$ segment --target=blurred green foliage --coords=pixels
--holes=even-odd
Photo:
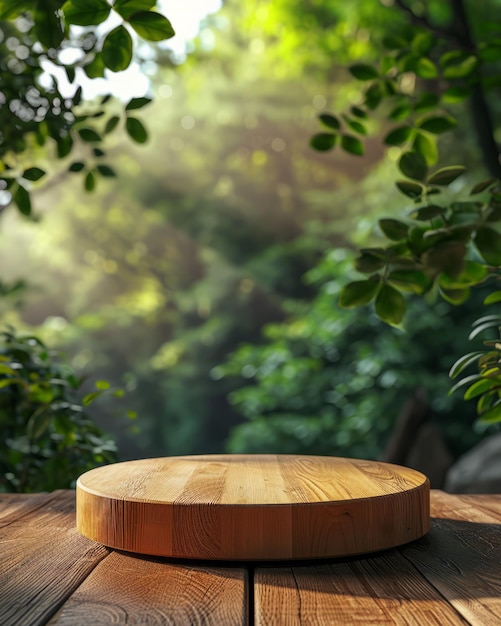
[[[96,398],[109,389],[107,381],[97,381],[95,390],[83,395],[80,389],[84,381],[66,364],[60,361],[36,336],[18,335],[11,331],[4,331],[0,336],[0,429],[2,433],[0,444],[0,491],[31,492],[74,487],[77,475],[98,465],[116,460],[116,446],[112,439],[96,426],[86,409]]]
[[[3,320],[38,329],[48,345],[64,346],[72,365],[128,390],[127,406],[138,414],[134,432],[109,416],[113,404],[92,407],[96,422],[116,435],[121,458],[221,451],[227,442],[230,449],[311,452],[376,457],[406,399],[416,386],[426,387],[434,413],[456,454],[468,448],[480,435],[471,429],[471,409],[447,395],[449,362],[464,351],[464,330],[475,319],[472,311],[443,302],[434,305],[417,300],[410,306],[405,330],[387,327],[366,310],[339,310],[337,301],[342,285],[354,277],[347,254],[333,249],[386,246],[371,227],[381,217],[401,220],[402,196],[392,183],[400,146],[389,146],[390,163],[384,160],[384,138],[391,130],[384,116],[366,121],[351,109],[359,93],[346,66],[376,62],[381,52],[375,41],[404,32],[409,18],[404,11],[363,0],[348,2],[229,1],[218,14],[208,16],[185,62],[179,66],[168,51],[157,52],[155,73],[149,64],[154,100],[141,110],[98,98],[89,106],[106,107],[105,115],[87,120],[112,128],[121,105],[120,122],[98,148],[119,177],[103,176],[89,201],[80,188],[98,161],[80,145],[52,184],[33,193],[42,221],[35,226],[5,214],[1,259],[5,280],[12,283],[27,275],[31,283],[20,314],[6,309]],[[359,138],[354,121],[368,129],[364,160],[347,151],[316,152],[308,142],[318,128],[318,116],[345,109],[350,113],[350,134]],[[459,136],[440,135],[439,144],[452,155],[460,150],[473,176],[480,168],[464,101],[456,104]],[[148,141],[140,145],[126,141],[134,125],[125,121],[130,117],[148,121]],[[436,24],[447,24],[446,3],[427,2]],[[43,170],[52,162],[50,148],[38,147]],[[405,197],[407,211],[415,210],[413,198]],[[479,7],[474,20],[485,14]]]
[[[376,315],[361,309],[343,310],[336,303],[348,277],[353,275],[353,255],[339,249],[328,253],[321,263],[307,274],[307,280],[321,285],[318,295],[309,306],[297,306],[285,323],[266,325],[263,345],[244,345],[233,354],[227,363],[216,369],[215,376],[239,377],[240,387],[229,396],[232,402],[249,422],[235,428],[229,441],[229,449],[235,452],[272,452],[278,449],[293,453],[303,452],[368,457],[378,457],[402,406],[418,386],[427,390],[434,421],[439,425],[454,454],[462,453],[478,439],[479,434],[474,432],[472,411],[460,399],[448,397],[450,354],[463,349],[463,339],[456,326],[473,318],[478,298],[461,312],[446,302],[433,303],[414,298],[403,329],[393,328],[382,323]]]

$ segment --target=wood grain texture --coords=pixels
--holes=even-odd
[[[111,547],[139,553],[184,558],[220,560],[259,560],[320,558],[370,552],[402,544],[422,536],[429,530],[429,483],[425,476],[413,470],[383,463],[331,457],[276,455],[208,455],[141,460],[115,464],[93,470],[81,476],[77,482],[77,528],[83,535]]]
[[[108,624],[133,624],[191,626],[195,625],[214,626],[228,625],[237,626],[248,624],[248,589],[247,572],[242,568],[217,568],[171,563],[114,552],[97,566],[50,622],[51,625],[64,626],[88,625],[97,626]]]
[[[463,495],[457,496],[461,501],[467,503],[470,508],[480,509],[499,520],[501,520],[501,494],[483,494],[479,495]]]
[[[0,528],[5,527],[24,516],[46,505],[57,497],[53,494],[42,493],[28,494],[4,494],[0,493]]]
[[[425,537],[400,550],[413,564],[465,618],[471,624],[477,626],[498,626],[501,622],[501,520],[472,505],[470,498],[432,491],[431,504],[432,521],[430,533]]]
[[[284,568],[257,568],[255,572],[255,625],[262,626],[314,624],[320,626],[337,624],[387,626],[385,625],[447,626],[468,624],[427,581],[423,579],[412,565],[396,551],[392,550],[373,557],[315,566]]]
[[[39,507],[40,497],[18,499],[25,513],[0,529],[0,625],[5,626],[33,626],[46,623],[48,619],[85,578],[98,562],[108,554],[107,549],[80,536],[75,529],[75,492],[60,492],[52,495],[50,499],[45,496],[45,506]],[[31,512],[26,512],[30,501],[36,506]]]

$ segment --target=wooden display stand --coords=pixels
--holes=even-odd
[[[287,560],[335,557],[367,553],[400,545],[419,538],[429,531],[429,482],[425,476],[411,469],[380,462],[330,457],[281,455],[203,455],[136,460],[104,466],[85,473],[77,480],[77,530],[85,536],[112,548],[145,554],[181,558],[217,560]]]

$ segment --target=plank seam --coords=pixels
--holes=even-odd
[[[249,566],[247,570],[247,601],[248,605],[247,610],[247,624],[250,626],[254,626],[255,622],[255,591],[254,587],[255,583],[255,567]]]

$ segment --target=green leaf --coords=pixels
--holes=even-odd
[[[446,273],[441,276],[439,283],[441,287],[448,289],[461,289],[467,287],[475,286],[481,284],[489,275],[488,269],[483,265],[474,261],[466,260],[463,265],[463,269],[457,276],[450,276]]]
[[[156,0],[116,0],[113,6],[114,10],[118,12],[124,19],[128,19],[133,13],[140,11],[147,11],[153,8],[156,4]]]
[[[353,76],[359,80],[364,81],[372,80],[378,78],[379,74],[376,68],[370,65],[366,64],[355,64],[348,67],[349,71]]]
[[[470,365],[477,362],[478,358],[484,353],[481,351],[475,351],[462,356],[453,364],[449,372],[449,377],[454,378],[460,374],[463,371]]]
[[[470,86],[462,85],[456,85],[447,89],[443,94],[442,98],[445,103],[449,103],[454,104],[462,102],[471,96],[472,92],[472,88]]]
[[[395,326],[400,324],[404,316],[406,308],[406,304],[405,299],[401,293],[393,287],[387,284],[381,285],[381,287],[376,297],[375,306],[376,313],[380,319],[389,324]]]
[[[96,166],[97,171],[101,176],[110,178],[111,177],[116,177],[116,172],[109,166],[104,164],[100,164]]]
[[[82,171],[85,167],[85,163],[77,161],[76,161],[72,163],[71,164],[68,169],[69,172],[76,173]]]
[[[384,250],[381,255],[378,251],[372,251],[368,249],[366,250],[362,250],[360,256],[355,259],[354,266],[359,272],[366,273],[373,273],[383,268],[386,263],[386,253]]]
[[[83,68],[88,77],[92,79],[95,78],[100,78],[104,77],[106,67],[101,53],[97,53],[91,62],[84,66]]]
[[[42,408],[35,411],[31,416],[28,421],[27,426],[27,434],[29,439],[33,441],[37,440],[44,434],[48,427],[50,423],[51,419],[51,414],[46,408]]]
[[[25,170],[22,175],[23,178],[30,181],[37,181],[45,175],[46,173],[45,171],[41,169],[36,167],[32,167]]]
[[[314,149],[318,151],[328,151],[335,147],[338,136],[332,133],[318,133],[313,136],[310,141],[310,146]]]
[[[71,152],[73,145],[73,140],[72,136],[68,132],[68,134],[56,140],[57,144],[57,156],[61,159],[67,156]]]
[[[54,8],[42,6],[45,3],[39,2],[33,16],[34,18],[34,30],[38,39],[43,46],[48,49],[52,48],[57,49],[60,45],[64,38],[64,32],[60,18]]]
[[[420,121],[417,125],[421,129],[434,134],[440,134],[447,131],[451,130],[457,126],[457,122],[453,117],[449,116],[432,116]]]
[[[175,32],[169,20],[164,16],[158,13],[149,11],[139,11],[129,16],[128,20],[133,29],[143,38],[149,41],[162,41],[173,37]]]
[[[95,142],[101,142],[101,137],[94,129],[88,128],[83,128],[78,130],[78,133],[82,141],[90,143]]]
[[[413,199],[419,198],[423,193],[424,187],[418,183],[413,182],[409,181],[397,181],[396,184],[397,188],[405,195]]]
[[[421,78],[426,79],[432,79],[438,77],[438,70],[434,63],[430,59],[423,57],[416,61],[414,72]]]
[[[404,125],[406,126],[401,126],[394,129],[387,134],[384,139],[384,145],[395,146],[401,145],[406,142],[410,139],[413,133],[413,128],[410,126]]]
[[[5,21],[10,20],[17,17],[23,13],[29,11],[33,8],[33,4],[32,0],[3,0],[0,5],[0,20]]]
[[[480,423],[489,424],[495,423],[501,421],[501,402],[498,402],[490,409],[481,415],[479,421]]]
[[[322,124],[327,127],[335,130],[339,130],[341,125],[337,117],[334,116],[330,114],[322,114],[318,116],[318,117]]]
[[[97,380],[95,384],[96,389],[103,390],[108,390],[111,386],[109,382],[105,380]]]
[[[440,288],[439,290],[440,294],[445,301],[456,306],[457,306],[465,302],[469,298],[471,293],[469,288],[461,289],[446,289]]]
[[[499,319],[485,322],[478,325],[473,329],[469,335],[469,340],[472,340],[480,334],[486,330],[493,328],[499,328],[500,324]]]
[[[398,164],[400,171],[406,176],[412,179],[423,181],[426,179],[427,171],[428,170],[426,162],[422,155],[416,152],[409,151],[404,153],[401,157]]]
[[[428,205],[419,208],[413,212],[412,211],[411,217],[416,220],[421,221],[427,221],[436,217],[442,216],[444,212],[444,208],[438,205]]]
[[[490,179],[482,181],[476,184],[472,189],[470,193],[470,195],[474,195],[482,192],[486,190],[492,185],[497,182],[495,178],[490,178]]]
[[[474,242],[481,256],[489,265],[496,266],[501,266],[501,234],[489,227],[482,227],[477,230]]]
[[[344,150],[349,153],[355,155],[359,156],[363,156],[364,152],[364,148],[363,144],[359,139],[352,136],[345,134],[341,136],[341,145]]]
[[[466,58],[455,63],[450,63],[444,68],[443,73],[444,78],[449,79],[461,79],[470,76],[477,69],[478,63],[478,59],[473,55],[471,55]]]
[[[108,119],[105,126],[104,131],[105,134],[109,134],[111,132],[116,128],[119,123],[120,119],[118,116],[112,116],[112,117]]]
[[[403,120],[410,114],[411,110],[409,103],[404,103],[395,107],[390,113],[388,117],[392,120],[397,121]]]
[[[430,185],[434,185],[445,186],[450,184],[466,171],[466,168],[463,166],[448,166],[450,167],[445,167],[438,170],[428,179],[427,183]]]
[[[352,106],[350,110],[352,114],[353,115],[361,119],[366,119],[368,118],[368,114],[362,109],[361,108],[356,106]]]
[[[434,165],[438,160],[438,150],[436,141],[434,137],[420,132],[418,132],[415,137],[412,147],[412,151],[419,153],[425,160],[428,166]]]
[[[424,294],[429,289],[431,282],[423,272],[412,270],[395,270],[388,275],[388,281],[393,285],[397,287],[401,290],[420,295]]]
[[[492,304],[496,303],[501,302],[501,289],[490,294],[484,299],[483,304],[486,305]]]
[[[125,70],[131,63],[133,52],[133,44],[131,36],[124,26],[120,25],[108,33],[103,44],[102,53],[102,58],[105,66],[113,72],[117,72]]]
[[[464,400],[470,400],[490,390],[494,385],[492,380],[486,379],[482,379],[484,380],[479,380],[472,384],[465,392],[463,396]]]
[[[30,216],[32,211],[31,201],[29,192],[25,188],[20,185],[19,184],[17,189],[13,196],[13,199],[17,206],[21,214],[25,216]]]
[[[88,172],[84,180],[84,187],[85,191],[90,192],[94,190],[96,185],[96,181],[95,176],[91,170],[90,172]]]
[[[435,40],[432,34],[428,32],[418,32],[414,37],[411,44],[412,50],[418,54],[423,55],[427,55],[433,47]]]
[[[474,321],[472,325],[474,327],[478,326],[485,323],[486,322],[493,322],[493,321],[497,322],[497,325],[501,326],[501,316],[499,315],[494,315],[490,315],[482,316],[482,317]]]
[[[498,394],[495,390],[491,391],[482,395],[481,395],[477,403],[477,410],[478,416],[488,411],[492,406],[494,402],[498,396]]]
[[[355,132],[356,132],[362,135],[367,135],[367,131],[364,125],[358,121],[352,119],[346,118],[345,120],[347,125]]]
[[[152,98],[141,97],[139,98],[132,98],[128,103],[125,108],[126,111],[135,110],[142,108],[146,106],[152,102]]]
[[[395,219],[385,218],[379,220],[379,226],[382,231],[387,238],[393,241],[400,241],[406,238],[408,233],[409,227],[407,224]]]
[[[366,305],[371,302],[376,295],[381,285],[380,280],[368,279],[369,280],[355,281],[347,284],[341,292],[339,299],[340,307],[348,308]]]
[[[102,395],[103,391],[95,391],[97,392],[92,392],[85,395],[82,400],[82,404],[85,406],[89,406],[93,401]]]
[[[365,93],[365,104],[370,110],[374,110],[378,107],[381,102],[383,95],[381,87],[379,83],[374,83],[369,87]]]
[[[458,382],[449,390],[448,395],[452,395],[455,391],[461,387],[466,385],[471,384],[479,380],[482,380],[482,377],[478,374],[475,374],[468,376]]]
[[[147,141],[148,137],[147,131],[142,123],[138,118],[128,117],[126,121],[126,130],[129,135],[132,139],[138,143],[144,143]]]
[[[105,21],[109,17],[111,6],[104,0],[69,0],[62,7],[65,20],[70,24],[85,26],[97,25]]]

